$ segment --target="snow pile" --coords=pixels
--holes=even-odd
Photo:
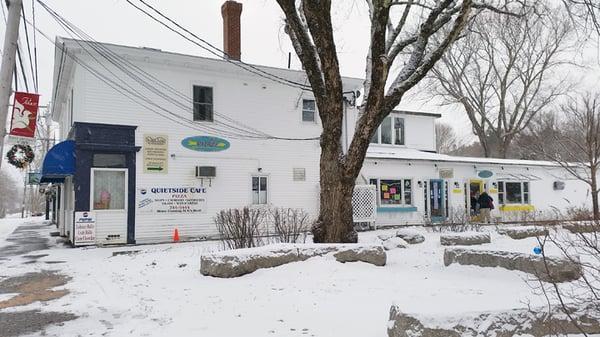
[[[548,231],[546,228],[538,226],[518,226],[516,227],[506,227],[498,229],[498,233],[506,235],[513,239],[518,240],[530,237],[542,237],[548,235]]]
[[[201,259],[201,270],[202,275],[225,278],[238,277],[265,268],[271,268],[294,262],[304,261],[312,257],[326,255],[332,253],[337,262],[355,262],[360,261],[382,266],[386,264],[386,255],[382,247],[378,245],[352,244],[275,244],[261,247],[233,250],[203,255]]]
[[[531,274],[546,282],[566,282],[579,279],[582,275],[581,263],[568,259],[556,257],[546,257],[545,261],[543,256],[504,251],[498,251],[480,250],[457,248],[447,248],[444,253],[444,263],[447,267],[451,264],[456,263],[463,265],[473,265],[483,267],[498,267],[510,270],[516,270]]]
[[[441,245],[445,246],[466,245],[478,245],[491,242],[491,238],[489,233],[473,232],[465,232],[461,233],[443,234],[440,237],[440,241]]]
[[[430,315],[411,315],[403,313],[398,306],[393,305],[390,311],[388,326],[388,337],[452,337],[475,336],[520,336],[524,335],[541,336],[554,336],[559,332],[565,334],[580,334],[581,332],[570,320],[568,316],[563,312],[562,307],[553,306],[549,311],[548,307],[542,307],[530,309],[519,309],[504,311],[464,314],[458,317],[450,316],[435,317]],[[588,306],[577,310],[569,309],[569,315],[577,322],[579,327],[587,334],[600,334],[600,320],[593,305]]]

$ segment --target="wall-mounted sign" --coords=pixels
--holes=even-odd
[[[206,213],[206,197],[207,189],[204,187],[189,186],[177,187],[170,187],[151,187],[138,189],[137,206],[139,212],[147,213],[168,214],[180,214],[184,213],[193,214]]]
[[[42,174],[39,172],[31,172],[27,173],[27,184],[30,185],[39,185],[41,180]]]
[[[462,189],[458,188],[455,188],[451,191],[456,194],[460,194],[462,193]]]
[[[454,177],[454,173],[452,168],[440,168],[439,171],[439,177],[442,179],[451,179]]]
[[[166,174],[168,171],[168,135],[150,134],[144,134],[143,156],[144,160],[144,173],[159,173]]]
[[[482,170],[478,172],[478,177],[486,179],[486,178],[490,178],[495,174],[492,171],[486,170]]]
[[[90,211],[85,211],[83,212],[75,212],[74,234],[74,238],[73,243],[75,246],[92,245],[96,243],[96,220],[95,213]]]
[[[39,95],[35,94],[19,92],[15,92],[12,114],[11,125],[9,135],[13,137],[32,139],[35,137],[35,132],[37,121]]]
[[[227,150],[230,146],[230,143],[226,140],[218,137],[202,136],[196,136],[192,137],[188,137],[182,140],[181,144],[186,148],[191,150],[203,152],[215,152]]]

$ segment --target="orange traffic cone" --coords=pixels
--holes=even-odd
[[[174,231],[173,238],[173,242],[179,242],[180,238],[179,237],[178,229],[176,228]]]

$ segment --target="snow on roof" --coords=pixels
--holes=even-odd
[[[367,158],[391,159],[408,160],[463,163],[484,164],[512,165],[535,166],[559,166],[556,162],[544,161],[508,159],[492,158],[470,157],[453,156],[442,154],[422,151],[414,149],[400,148],[385,148],[378,147],[374,148],[369,148],[367,152]]]

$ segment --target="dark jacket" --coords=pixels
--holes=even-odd
[[[482,208],[487,208],[492,209],[493,207],[493,198],[489,196],[486,192],[485,192],[480,195],[478,201],[481,209]]]

